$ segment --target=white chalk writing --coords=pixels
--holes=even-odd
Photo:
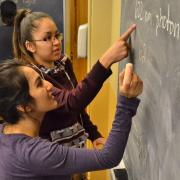
[[[135,11],[135,19],[143,22],[152,24],[152,16],[151,12],[148,11],[144,9],[144,6],[142,1],[136,0]]]
[[[177,23],[173,22],[170,18],[170,7],[168,4],[168,14],[167,16],[163,15],[162,16],[162,12],[161,7],[158,15],[157,13],[156,17],[156,37],[158,34],[158,29],[160,28],[166,30],[169,34],[170,35],[174,35],[172,36],[178,39],[179,39],[180,27],[179,23]]]
[[[156,14],[151,13],[150,11],[146,10],[144,6],[143,1],[139,0],[136,0],[135,9],[135,19],[141,22],[142,23],[147,23],[153,27],[155,27],[155,35],[157,36],[164,31],[168,33],[169,36],[174,38],[177,40],[179,40],[180,32],[180,23],[174,21],[171,16],[171,9],[169,4],[167,4],[167,13],[162,14],[162,9],[160,8],[158,13]]]
[[[23,0],[23,2],[25,5],[26,3],[28,7],[29,6],[36,3],[36,0]]]
[[[148,62],[149,60],[149,62],[152,61],[152,58],[151,58],[148,46],[147,47],[146,43],[141,43],[143,44],[140,44],[138,55],[138,57],[139,61],[143,64]]]
[[[14,0],[14,1],[16,4],[21,3],[26,4],[24,5],[29,6],[36,3],[36,0]],[[0,0],[0,1],[4,1],[5,0]]]

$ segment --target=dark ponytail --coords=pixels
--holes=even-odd
[[[32,54],[28,51],[26,50],[25,43],[26,40],[30,40],[33,38],[29,35],[32,35],[28,32],[30,31],[21,30],[22,22],[30,11],[31,10],[25,9],[23,9],[19,10],[15,18],[14,26],[13,39],[13,46],[14,54],[15,58],[20,59],[18,60],[30,59],[32,58]],[[25,39],[26,35],[28,39]],[[24,31],[26,32],[23,32]]]

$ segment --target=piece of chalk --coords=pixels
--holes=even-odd
[[[132,79],[133,69],[133,65],[131,63],[127,63],[125,69],[125,71],[123,83],[131,85],[130,84]]]

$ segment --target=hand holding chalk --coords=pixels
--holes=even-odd
[[[120,94],[129,98],[131,98],[136,97],[142,93],[143,87],[143,83],[141,79],[140,79],[138,75],[133,72],[133,65],[131,63],[127,63],[129,64],[126,64],[125,70],[122,71],[119,76],[119,86]]]

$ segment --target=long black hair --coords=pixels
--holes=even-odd
[[[20,63],[16,60],[7,60],[0,64],[0,117],[4,119],[2,120],[12,124],[16,124],[23,115],[23,113],[18,110],[17,107],[19,105],[26,107],[33,99],[29,94],[29,87],[28,82],[25,76],[21,70],[20,70],[23,65],[24,67],[24,64]]]

